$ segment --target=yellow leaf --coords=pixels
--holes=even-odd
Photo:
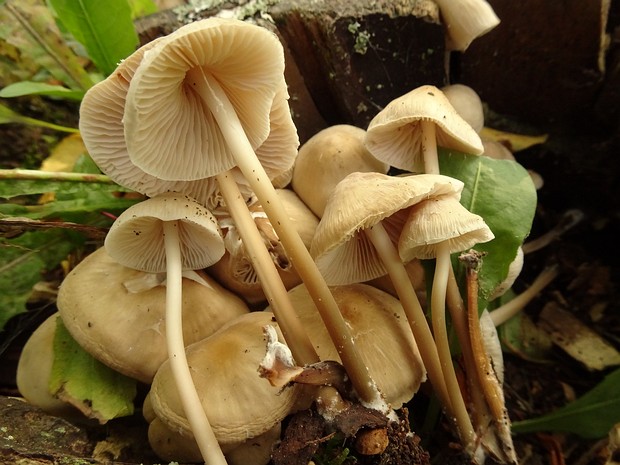
[[[547,141],[548,135],[546,134],[535,136],[524,135],[506,132],[491,128],[485,127],[481,131],[480,135],[483,140],[492,140],[504,144],[514,153],[531,147],[535,145],[543,144]]]
[[[43,171],[58,172],[70,172],[72,171],[76,161],[82,154],[86,153],[86,149],[80,135],[78,134],[71,134],[60,141],[52,151],[49,157],[42,162],[41,169]]]

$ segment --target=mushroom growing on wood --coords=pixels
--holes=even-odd
[[[498,25],[500,21],[489,3],[485,0],[434,0],[439,7],[442,21],[446,30],[446,45],[448,50],[457,51],[465,51],[474,39],[485,34]]]
[[[75,340],[89,353],[104,364],[125,375],[150,384],[159,366],[167,359],[165,314],[166,304],[166,289],[165,274],[148,273],[124,266],[110,257],[105,248],[100,248],[85,258],[64,278],[58,293],[57,306],[64,324]],[[183,332],[184,344],[188,345],[212,334],[225,323],[249,310],[240,298],[223,288],[204,272],[199,271],[182,278]]]
[[[305,391],[298,385],[281,391],[259,376],[257,369],[265,353],[266,342],[263,333],[263,326],[276,326],[272,312],[254,312],[238,317],[213,335],[187,347],[187,356],[192,368],[201,403],[209,418],[216,438],[224,451],[268,431],[282,421],[296,406]],[[182,399],[174,387],[170,362],[165,362],[155,376],[149,396],[155,415],[169,428],[191,438],[192,430],[182,407]]]
[[[227,206],[232,205],[237,194],[226,176],[229,170],[237,166],[262,205],[285,249],[296,265],[298,273],[311,289],[318,308],[341,352],[343,361],[361,397],[373,402],[379,395],[351,341],[348,329],[328,288],[283,207],[268,176],[255,151],[269,136],[269,114],[283,82],[284,59],[282,46],[274,34],[261,27],[235,20],[210,18],[186,25],[169,36],[145,55],[129,86],[124,114],[125,138],[131,160],[145,172],[169,180],[194,180],[216,176]],[[276,157],[296,155],[296,144],[286,153],[270,154]]]
[[[201,406],[186,359],[182,320],[182,271],[205,268],[217,261],[225,252],[220,230],[215,219],[207,209],[189,197],[174,193],[159,195],[128,208],[115,220],[105,240],[105,247],[110,256],[125,266],[153,273],[166,272],[166,342],[174,380],[205,461],[209,463],[225,465],[226,461],[216,441],[207,418]]]
[[[472,154],[481,154],[483,150],[480,138],[473,128],[459,115],[443,93],[434,86],[426,85],[417,88],[392,101],[371,120],[368,127],[365,142],[366,147],[376,158],[397,168],[412,172],[425,172],[429,174],[439,174],[437,155],[437,145]]]

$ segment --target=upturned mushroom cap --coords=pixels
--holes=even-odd
[[[409,210],[409,216],[404,226],[398,243],[399,255],[404,262],[415,258],[426,259],[436,258],[436,245],[442,242],[448,242],[450,253],[466,250],[478,243],[488,242],[495,237],[492,232],[481,217],[468,211],[459,201],[459,197],[454,195],[443,195],[418,203]]]
[[[366,284],[354,284],[345,286],[336,286],[331,289],[345,320],[350,328],[356,345],[360,349],[360,354],[378,388],[393,408],[397,409],[404,403],[410,400],[426,377],[426,373],[402,307],[397,299],[380,290]],[[292,302],[321,360],[340,360],[338,353],[328,334],[305,285],[301,284],[289,291]]]
[[[270,112],[277,94],[282,88],[284,65],[283,49],[277,37],[267,29],[241,21],[213,17],[186,25],[169,35],[145,55],[130,84],[124,113],[125,137],[132,162],[146,172],[162,179],[188,181],[206,178],[231,169],[236,163],[210,109],[193,89],[192,79],[186,79],[189,72],[203,73],[218,82],[232,103],[252,147],[256,149],[266,140],[270,130]],[[282,153],[270,154],[281,158]]]
[[[378,173],[354,173],[349,175],[336,186],[329,200],[315,234],[310,251],[328,284],[336,285],[367,281],[388,273],[374,247],[366,236],[358,231],[371,227],[381,221],[396,244],[407,215],[407,208],[430,197],[446,194],[460,194],[464,183],[453,178],[441,175],[390,176]]]
[[[125,266],[148,272],[166,272],[166,260],[163,230],[163,221],[178,221],[182,263],[183,269],[192,270],[205,268],[219,260],[224,253],[224,244],[218,224],[210,211],[188,196],[175,193],[164,193],[134,205],[125,210],[114,222],[105,239],[106,250],[114,259]]]
[[[442,92],[435,86],[426,85],[417,88],[391,102],[372,119],[368,127],[365,142],[367,149],[378,159],[394,167],[412,172],[419,172],[423,171],[422,148],[422,136],[419,121],[432,121],[436,126],[437,146],[472,154],[481,154],[483,150],[480,138],[476,132],[456,111]]]
[[[23,348],[19,359],[16,374],[16,384],[21,395],[31,404],[50,414],[63,417],[79,418],[83,416],[75,407],[53,396],[50,391],[49,386],[54,356],[53,345],[56,329],[58,312],[49,317],[31,334]]]
[[[294,167],[291,187],[303,201],[317,216],[321,217],[328,199],[338,182],[352,172],[374,172],[387,173],[389,166],[373,157],[371,153],[365,148],[363,143],[366,133],[363,129],[349,125],[335,125],[322,130],[313,136],[300,147]]]
[[[128,376],[150,384],[158,368],[167,358],[165,338],[165,312],[166,288],[159,276],[123,266],[109,256],[104,248],[100,248],[84,259],[69,273],[60,286],[57,303],[63,322],[75,340],[89,353],[106,365]],[[229,321],[250,311],[241,299],[223,288],[203,272],[196,275],[201,282],[183,277],[183,335],[187,345],[209,336]]]
[[[226,445],[235,444],[264,433],[272,428],[291,412],[302,392],[301,388],[295,386],[282,391],[271,386],[268,381],[259,377],[257,369],[266,352],[266,341],[262,328],[267,325],[277,326],[271,312],[254,312],[236,318],[213,335],[188,347],[187,356],[195,384],[217,440],[225,450]],[[173,381],[169,363],[165,362],[157,373],[153,381],[150,398],[155,414],[170,428],[188,436],[190,429]]]

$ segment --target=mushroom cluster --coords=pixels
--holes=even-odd
[[[464,104],[457,88],[418,87],[391,102],[363,129],[347,125],[327,127],[298,148],[299,142],[288,106],[282,46],[276,36],[263,27],[236,20],[211,18],[194,22],[142,47],[120,64],[116,72],[88,91],[81,106],[80,127],[87,149],[102,170],[119,184],[145,195],[146,199],[122,213],[111,227],[104,245],[74,268],[62,284],[58,300],[59,315],[74,338],[105,365],[151,386],[142,411],[149,424],[149,441],[162,459],[227,464],[266,465],[286,417],[317,402],[328,420],[354,402],[379,411],[387,418],[412,399],[426,378],[467,453],[473,456],[485,447],[482,427],[462,391],[477,392],[480,410],[488,409],[475,381],[472,360],[487,356],[471,339],[463,301],[451,262],[454,255],[495,238],[485,219],[461,205],[464,182],[440,173],[438,146],[477,156],[484,150],[479,134],[484,122],[479,100]],[[275,343],[282,351],[269,363],[294,368],[295,375],[276,387],[265,375],[262,362]],[[459,385],[448,334],[451,319],[465,363],[466,386]],[[463,38],[447,7],[441,9],[455,49],[463,50],[481,30]],[[329,381],[309,383],[309,373],[326,361],[337,367]],[[502,436],[504,456],[499,461],[514,462],[510,439]],[[391,167],[407,172],[400,175],[387,174]],[[494,25],[491,14],[485,27]]]

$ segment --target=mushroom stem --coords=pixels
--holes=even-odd
[[[517,314],[535,297],[549,284],[558,276],[558,270],[557,266],[550,266],[543,269],[528,289],[527,289],[513,299],[490,312],[489,314],[495,326],[499,326]]]
[[[445,317],[447,285],[451,265],[449,247],[449,243],[445,241],[437,244],[436,266],[432,284],[431,307],[431,321],[444,376],[449,395],[451,399],[458,431],[462,441],[467,449],[473,449],[476,437],[460,388],[452,359]]]
[[[167,283],[166,292],[166,339],[170,365],[183,408],[205,463],[212,465],[227,465],[226,460],[214,434],[195,387],[190,371],[186,356],[183,338],[182,315],[182,277],[181,254],[179,243],[178,221],[165,221],[163,226],[166,260]]]
[[[381,222],[363,231],[372,243],[381,258],[400,300],[418,347],[429,378],[441,403],[449,415],[454,416],[451,400],[447,390],[437,348],[423,310],[411,283],[405,267],[400,259],[398,252]]]
[[[371,404],[380,401],[381,396],[355,346],[349,329],[332,294],[279,199],[271,182],[246,136],[240,121],[229,99],[217,81],[212,77],[205,74],[201,67],[188,71],[187,77],[193,81],[193,88],[210,109],[230,149],[239,168],[257,197],[301,278],[306,285],[333,341],[354,387],[362,401]]]
[[[244,201],[237,185],[230,172],[220,174],[216,177],[227,208],[242,238],[245,249],[255,270],[287,344],[297,362],[302,365],[312,364],[318,362],[319,358],[293,307],[286,289],[267,250],[245,201]]]
[[[424,164],[424,171],[428,174],[440,174],[438,159],[436,136],[436,129],[435,124],[431,121],[420,120],[420,125],[422,132],[422,140],[421,140]]]

